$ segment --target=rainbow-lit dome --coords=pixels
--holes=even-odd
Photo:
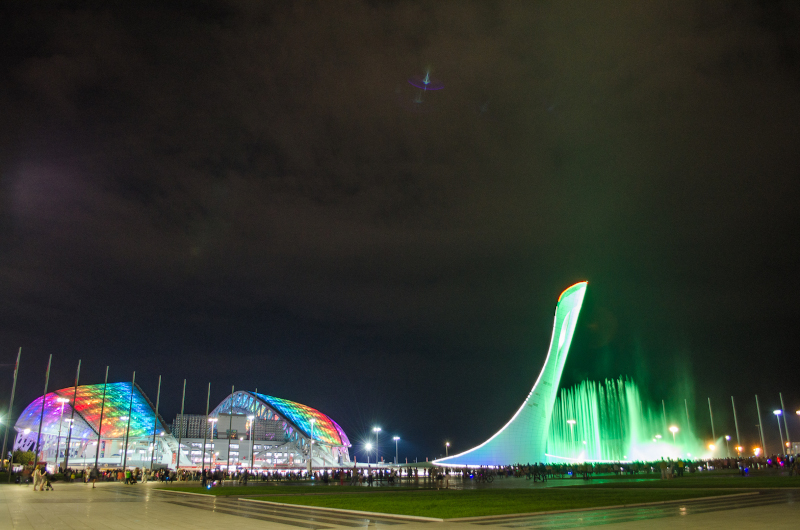
[[[42,435],[58,436],[62,421],[72,417],[72,401],[75,396],[75,410],[72,437],[77,439],[97,436],[100,425],[101,406],[105,385],[105,405],[102,411],[102,437],[109,439],[124,438],[128,424],[127,417],[131,408],[130,437],[151,437],[155,426],[156,434],[169,433],[161,419],[156,423],[153,406],[137,385],[122,382],[116,383],[78,386],[77,394],[74,387],[63,388],[45,395],[44,417],[42,423]],[[16,430],[21,432],[27,429],[37,432],[42,411],[42,396],[28,405],[21,414],[15,425]],[[131,391],[133,387],[133,400],[131,406]]]
[[[296,402],[259,393],[244,391],[237,391],[232,394],[212,411],[210,416],[214,417],[221,413],[238,413],[253,414],[258,418],[263,420],[284,421],[288,423],[287,427],[289,431],[296,430],[304,436],[324,444],[346,448],[350,447],[350,442],[343,430],[333,419],[316,409]]]

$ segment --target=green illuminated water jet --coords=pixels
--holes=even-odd
[[[588,461],[651,461],[663,458],[692,458],[710,456],[710,452],[699,439],[694,436],[695,429],[685,421],[681,423],[667,422],[667,417],[661,406],[654,406],[644,402],[637,386],[632,380],[619,378],[602,382],[584,381],[571,388],[561,390],[554,407],[548,434],[546,455],[549,462]],[[676,433],[670,432],[670,427],[678,429]]]

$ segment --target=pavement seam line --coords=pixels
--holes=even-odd
[[[406,515],[363,511],[332,508],[293,504],[245,498],[238,498],[238,501],[259,503],[271,505],[296,508],[300,506],[305,509],[324,511],[346,514],[387,518],[431,522],[444,522],[446,519],[420,516]]]
[[[641,503],[583,508],[564,510],[559,510],[514,514],[507,514],[491,516],[481,516],[461,518],[447,519],[448,522],[468,522],[498,520],[515,518],[530,517],[540,515],[558,514],[563,513],[593,511],[607,509],[614,509],[638,507],[650,506],[715,499],[736,497],[758,495],[758,491],[752,492],[724,495],[693,498],[664,501],[658,501],[647,503]]]

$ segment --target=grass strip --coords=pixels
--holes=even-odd
[[[390,491],[370,493],[356,493],[343,495],[305,496],[263,496],[256,499],[290,504],[403,515],[409,515],[444,519],[564,510],[690,499],[725,494],[725,491],[704,489],[672,490],[623,489],[591,490],[571,488],[548,488],[541,489],[463,490],[437,491]]]
[[[409,488],[400,486],[367,488],[359,486],[326,486],[304,485],[291,486],[271,485],[254,485],[252,486],[229,486],[206,488],[198,486],[158,486],[158,490],[193,493],[220,496],[232,496],[277,495],[321,495],[351,493],[358,493],[371,494],[368,492],[415,490],[419,488]]]
[[[593,483],[589,481],[585,484],[570,486],[576,488],[600,488],[615,489],[619,488],[632,489],[686,489],[745,488],[749,489],[772,488],[800,488],[800,477],[760,476],[743,477],[739,475],[730,475],[726,476],[696,476],[666,480],[616,481],[611,482]]]

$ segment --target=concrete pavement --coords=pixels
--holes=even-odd
[[[0,530],[11,529],[39,530],[60,529],[190,529],[195,530],[227,528],[242,530],[271,528],[282,529],[330,529],[372,526],[395,526],[403,530],[425,528],[429,530],[465,530],[492,527],[515,528],[577,528],[602,525],[609,530],[639,528],[646,522],[648,528],[739,528],[746,529],[767,527],[774,529],[800,528],[800,490],[764,490],[757,495],[672,503],[650,506],[591,510],[531,516],[511,516],[502,519],[488,518],[466,522],[421,522],[413,520],[318,511],[300,507],[280,507],[228,498],[180,494],[155,488],[152,484],[128,486],[117,483],[103,483],[94,490],[87,484],[57,484],[53,492],[33,492],[31,486],[0,485]]]

